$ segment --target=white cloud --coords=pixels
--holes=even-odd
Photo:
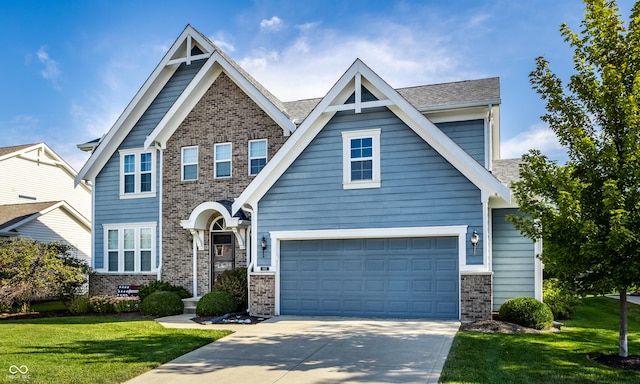
[[[44,79],[51,81],[55,88],[59,89],[58,82],[61,76],[61,72],[56,61],[50,58],[49,54],[46,51],[44,46],[41,46],[39,50],[35,53],[38,59],[44,66],[40,73]]]
[[[270,19],[265,19],[261,20],[260,25],[261,32],[262,31],[278,31],[282,29],[283,25],[282,21],[279,17],[275,16],[274,16]]]
[[[566,161],[567,156],[566,149],[561,146],[556,136],[552,130],[543,123],[532,125],[528,130],[522,132],[511,138],[501,143],[501,158],[518,158],[532,149],[536,149],[540,151],[551,159],[562,162]]]

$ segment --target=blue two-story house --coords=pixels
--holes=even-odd
[[[142,284],[157,279],[184,286],[198,297],[210,291],[217,275],[227,268],[248,267],[249,311],[256,315],[292,314],[424,318],[487,319],[507,298],[526,295],[541,299],[542,264],[535,258],[536,246],[504,219],[507,214],[518,213],[507,183],[517,178],[518,161],[499,159],[499,80],[494,78],[394,89],[361,61],[357,59],[322,99],[281,102],[199,32],[188,25],[110,131],[99,142],[77,178],[93,182],[93,267],[97,272],[90,283],[91,293],[112,293],[118,285]]]

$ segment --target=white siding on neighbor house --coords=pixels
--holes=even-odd
[[[58,241],[67,243],[77,248],[76,256],[89,262],[91,251],[91,244],[90,229],[86,227],[79,222],[65,210],[59,208],[37,218],[18,228],[19,234],[42,242],[49,242]]]
[[[518,209],[493,209],[492,213],[493,261],[493,297],[493,309],[497,310],[508,299],[522,296],[535,297],[535,254],[534,243],[529,239],[523,236],[510,222],[506,221],[506,214],[519,214]]]
[[[2,178],[0,185],[0,205],[54,201],[65,201],[83,215],[87,220],[91,220],[91,191],[82,185],[74,186],[74,177],[61,167],[42,162],[40,163],[25,159],[17,156],[0,161],[0,174]],[[34,151],[26,156],[36,157],[37,153]],[[36,199],[21,198],[20,195]]]

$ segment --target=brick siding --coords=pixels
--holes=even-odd
[[[461,321],[466,322],[471,322],[481,320],[489,320],[492,316],[492,273],[485,273],[483,274],[461,274]]]
[[[235,200],[252,180],[253,176],[248,176],[248,141],[256,139],[268,139],[268,159],[271,159],[286,140],[282,129],[226,75],[222,72],[170,138],[163,153],[163,190],[162,203],[163,211],[162,228],[163,257],[162,280],[183,286],[191,292],[193,288],[193,264],[192,235],[180,226],[180,221],[187,219],[195,207],[204,202],[214,202],[222,200]],[[211,291],[211,281],[210,236],[207,230],[204,237],[204,249],[198,252],[198,296]],[[214,144],[232,142],[232,177],[223,179],[214,179]],[[198,181],[181,181],[181,147],[198,146]],[[246,251],[239,248],[236,241],[235,256],[236,266],[246,266]],[[212,216],[208,225],[216,218]]]
[[[121,285],[143,285],[157,280],[157,274],[94,274],[89,276],[89,296],[102,295],[116,295],[118,286]]]
[[[250,314],[254,316],[275,316],[275,274],[249,274],[249,291],[250,301],[249,306]]]

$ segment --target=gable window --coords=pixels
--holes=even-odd
[[[103,272],[130,273],[137,273],[154,272],[155,268],[152,261],[155,256],[155,239],[156,223],[135,223],[133,224],[112,224],[104,225],[105,243],[106,267],[101,267],[96,264],[96,269]]]
[[[145,151],[139,150],[124,150],[120,151],[121,166],[120,197],[125,198],[151,197],[155,197],[155,177],[153,168],[154,160],[154,151]]]
[[[198,146],[192,147],[186,147],[182,148],[182,181],[198,180]]]
[[[365,130],[342,132],[343,142],[343,189],[372,188],[380,188],[380,129],[372,129],[370,130]]]
[[[255,140],[249,141],[249,175],[255,175],[266,165],[267,161],[267,142],[266,138],[261,140]]]
[[[231,177],[232,167],[231,161],[232,145],[231,143],[225,143],[221,144],[215,144],[214,149],[214,178],[226,178]]]

